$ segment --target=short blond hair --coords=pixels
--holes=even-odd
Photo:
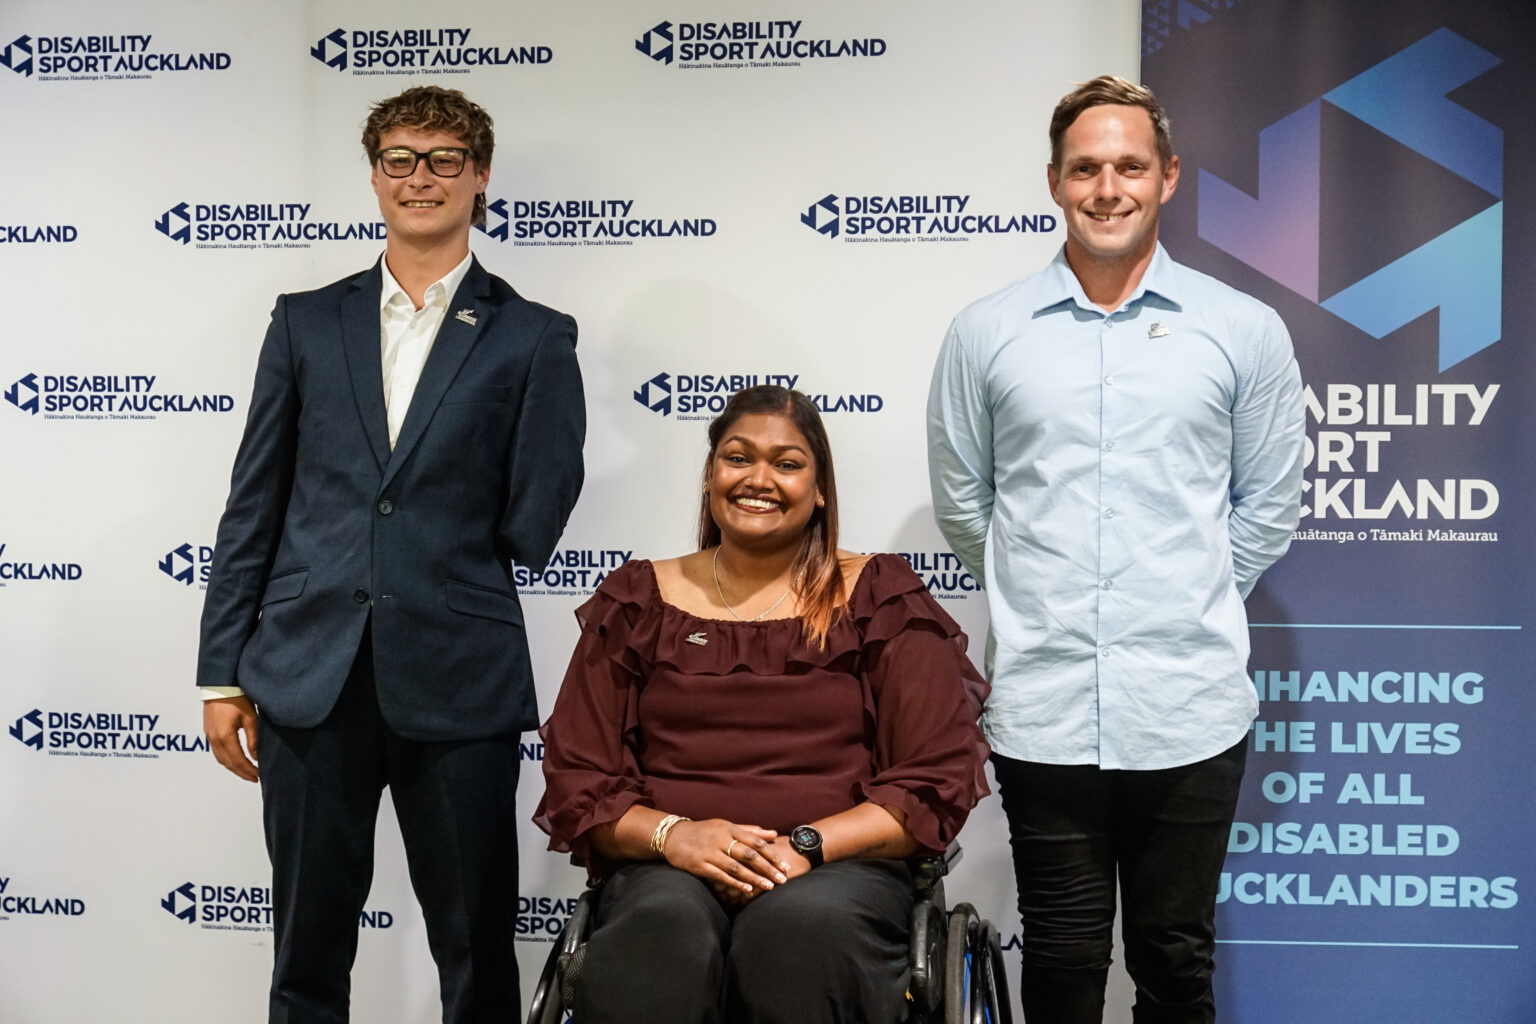
[[[1159,157],[1165,168],[1173,157],[1169,117],[1151,90],[1121,77],[1110,75],[1102,75],[1081,84],[1059,101],[1053,113],[1049,130],[1052,166],[1059,169],[1062,157],[1062,140],[1066,131],[1085,110],[1098,105],[1117,105],[1134,106],[1146,110],[1152,120]]]

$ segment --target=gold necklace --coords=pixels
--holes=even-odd
[[[721,548],[717,547],[712,558],[712,573],[719,598],[726,609],[739,621],[750,622],[760,621],[770,614],[780,606],[793,590],[793,582],[773,605],[760,614],[749,619],[737,612],[726,599],[723,593],[718,574],[718,555]]]

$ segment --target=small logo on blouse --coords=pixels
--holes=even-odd
[[[705,632],[702,631],[689,634],[685,639],[685,642],[700,646],[706,646],[708,642],[707,637]]]
[[[1158,322],[1154,322],[1149,326],[1148,335],[1149,338],[1159,338],[1171,335],[1171,329]]]
[[[473,308],[468,308],[457,311],[455,315],[455,319],[468,325],[473,326],[477,323]]]

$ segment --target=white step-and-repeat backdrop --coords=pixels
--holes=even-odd
[[[776,380],[815,395],[834,437],[848,546],[905,553],[981,645],[986,607],[931,523],[921,414],[933,357],[949,319],[963,304],[1046,262],[1063,234],[1044,185],[1049,109],[1073,83],[1104,71],[1137,74],[1139,12],[1135,3],[705,2],[403,3],[8,0],[0,14],[0,107],[13,149],[0,210],[0,271],[6,284],[0,358],[0,648],[0,967],[0,1020],[15,1024],[111,1020],[262,1021],[271,941],[258,790],[218,769],[202,744],[193,670],[201,595],[260,341],[276,293],[315,287],[366,266],[383,250],[383,232],[358,136],[369,102],[425,81],[461,89],[492,112],[498,127],[487,230],[471,238],[480,260],[526,295],[576,316],[589,405],[588,483],[549,572],[518,577],[547,709],[577,632],[572,614],[603,574],[631,556],[666,557],[689,548],[706,421],[740,385]],[[388,800],[379,824],[379,862],[353,981],[356,1020],[418,1022],[438,1019],[437,984]],[[524,826],[524,978],[534,975],[584,877]],[[974,816],[953,890],[1015,933],[1005,833],[994,797]],[[530,813],[541,790],[537,737],[527,736],[519,801]]]
[[[276,293],[312,288],[368,266],[384,242],[358,134],[369,103],[424,81],[460,88],[492,112],[499,128],[487,226],[471,238],[481,261],[525,294],[576,316],[588,396],[587,487],[549,571],[518,576],[546,709],[577,633],[571,611],[627,558],[674,556],[690,546],[706,421],[739,386],[778,381],[816,396],[837,449],[847,547],[903,552],[981,649],[986,605],[931,523],[922,413],[938,340],[960,306],[1046,263],[1063,239],[1044,176],[1049,111],[1071,84],[1104,72],[1147,77],[1169,103],[1185,175],[1165,222],[1173,254],[1275,304],[1290,324],[1309,393],[1308,520],[1250,603],[1263,714],[1219,907],[1223,1017],[1240,1022],[1527,1022],[1536,1017],[1535,921],[1520,892],[1532,845],[1531,595],[1529,333],[1516,331],[1536,257],[1527,166],[1536,24],[1514,5],[1433,0],[1198,0],[733,2],[404,3],[7,0],[0,10],[0,108],[10,149],[0,203],[0,891],[0,1022],[42,1024],[103,1020],[253,1024],[264,1019],[272,933],[257,789],[218,769],[203,744],[193,670],[202,591],[259,345]],[[387,800],[354,981],[354,1019],[419,1024],[438,1019],[437,982]],[[521,967],[531,980],[584,880],[529,822],[523,829]],[[995,796],[972,815],[950,897],[972,901],[1018,943],[1006,832]],[[519,802],[530,813],[541,791],[538,738],[526,736]],[[1129,1021],[1129,986],[1116,975],[1108,1020]]]

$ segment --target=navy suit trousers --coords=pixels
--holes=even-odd
[[[331,1024],[348,1020],[350,972],[357,949],[359,918],[371,885],[376,816],[383,789],[388,786],[402,832],[412,885],[425,917],[430,948],[439,970],[445,1024],[502,1023],[520,1018],[521,1004],[514,941],[518,885],[515,803],[519,752],[516,734],[466,741],[411,741],[393,734],[383,721],[375,692],[369,631],[365,631],[356,660],[336,706],[316,728],[295,728],[260,719],[258,745],[266,838],[273,869],[273,914],[276,954],[270,997],[270,1024]]]

